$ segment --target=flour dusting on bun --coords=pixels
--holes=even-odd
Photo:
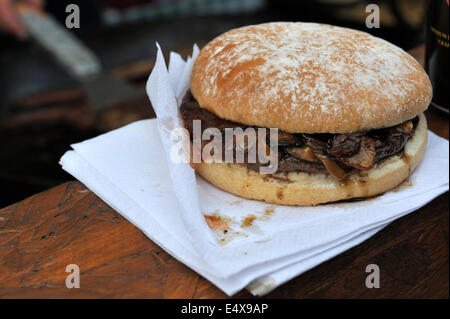
[[[279,129],[278,168],[274,174],[262,174],[257,170],[262,166],[257,163],[200,162],[192,165],[202,177],[222,189],[242,197],[280,204],[307,206],[346,199],[373,196],[392,189],[406,179],[423,158],[427,139],[427,125],[423,112],[429,105],[432,95],[431,84],[421,65],[407,53],[389,42],[356,30],[314,23],[277,22],[244,27],[229,31],[215,38],[202,49],[193,67],[191,78],[191,89],[179,109],[187,129],[192,133],[192,121],[201,119],[203,130],[209,127],[256,128],[275,128]]]

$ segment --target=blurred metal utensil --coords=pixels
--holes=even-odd
[[[97,56],[71,33],[57,22],[53,17],[35,9],[24,6],[18,6],[17,11],[21,20],[28,30],[31,37],[51,53],[69,72],[73,76],[82,84],[86,93],[90,105],[95,112],[99,112],[109,107],[118,105],[122,103],[144,97],[145,92],[119,79],[110,76],[109,74],[105,73]]]

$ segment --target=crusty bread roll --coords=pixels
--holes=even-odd
[[[366,169],[359,166],[343,179],[329,174],[298,171],[273,175],[265,175],[249,169],[243,165],[228,163],[209,163],[192,164],[198,174],[219,188],[243,197],[279,204],[307,206],[353,198],[370,197],[390,190],[406,179],[423,158],[427,142],[427,125],[423,112],[431,102],[432,90],[428,76],[417,61],[401,49],[381,39],[360,31],[327,25],[312,23],[277,22],[244,27],[232,30],[217,37],[203,48],[194,64],[191,77],[191,92],[200,107],[212,112],[219,118],[255,127],[277,128],[283,132],[311,134],[319,133],[342,134],[358,132],[365,134],[372,130],[392,127],[419,116],[413,137],[408,140],[404,149]]]
[[[360,31],[322,24],[278,22],[244,27],[232,30],[217,37],[202,49],[194,65],[191,78],[191,92],[202,107],[214,113],[221,118],[248,125],[263,127],[275,127],[290,133],[347,133],[397,125],[416,116],[428,107],[432,94],[431,84],[424,70],[413,57],[389,42]]]
[[[403,182],[417,166],[423,158],[427,142],[427,125],[425,115],[419,114],[419,122],[414,135],[407,143],[402,154],[392,156],[375,165],[371,170],[355,173],[349,176],[343,181],[338,181],[327,174],[313,174],[301,172],[296,172],[280,175],[264,175],[237,164],[215,163],[209,164],[205,163],[195,164],[196,171],[205,179],[214,185],[226,191],[246,198],[265,201],[269,203],[288,205],[313,206],[322,203],[330,202],[353,198],[371,197],[391,189]]]

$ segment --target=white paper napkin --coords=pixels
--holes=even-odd
[[[255,279],[260,278],[257,284],[253,283],[254,293],[265,293],[295,276],[365,240],[394,219],[410,211],[405,211],[400,215],[380,222],[371,227],[357,229],[342,238],[337,238],[324,246],[277,260],[273,262],[254,266],[226,279],[219,278],[212,267],[201,260],[202,252],[197,252],[191,243],[182,219],[181,213],[169,174],[163,148],[160,141],[156,120],[144,120],[72,146],[75,151],[69,151],[60,159],[63,168],[78,179],[113,208],[120,213],[170,254],[209,280],[230,295],[240,290]],[[448,189],[448,184],[433,189],[420,195],[414,200],[423,205]],[[432,157],[442,143],[448,145],[447,141],[441,139],[430,133],[430,144],[435,145],[429,149],[431,155],[426,157],[421,167],[433,162]],[[206,187],[205,195],[212,186],[199,179],[199,187]],[[343,212],[349,210],[346,205],[362,205],[358,203],[338,204]],[[299,212],[298,218],[301,218],[303,208],[296,208]],[[240,198],[230,195],[239,204]],[[273,219],[278,213],[278,207],[273,213]],[[413,175],[420,174],[418,169]],[[262,222],[270,223],[270,219]],[[218,244],[218,249],[224,248]]]
[[[396,192],[389,192],[369,201],[324,205],[311,208],[279,206],[243,199],[218,189],[196,176],[188,164],[173,164],[167,154],[176,141],[170,140],[170,129],[180,126],[177,103],[188,88],[191,67],[198,51],[194,49],[193,58],[185,62],[176,54],[172,54],[168,73],[160,49],[147,89],[159,120],[140,121],[84,142],[72,145],[74,151],[67,152],[60,161],[63,168],[77,178],[170,254],[212,282],[230,296],[250,283],[249,289],[255,294],[263,294],[299,274],[361,242],[371,236],[393,220],[419,208],[437,196],[448,190],[448,142],[430,132],[427,152],[423,162],[411,176],[412,186],[403,188]],[[232,229],[227,233],[211,231],[205,222],[204,215],[220,216]],[[251,214],[256,217],[251,227],[241,227],[242,220]]]
[[[168,165],[174,188],[188,233],[192,236],[192,243],[197,251],[201,251],[203,260],[215,269],[215,274],[225,279],[251,266],[291,255],[300,252],[306,253],[310,250],[352,233],[357,229],[374,227],[373,225],[418,207],[416,200],[404,200],[431,188],[448,184],[448,176],[443,176],[441,171],[435,170],[419,176],[415,182],[416,187],[412,187],[401,194],[390,192],[373,202],[366,201],[355,205],[330,205],[307,208],[273,206],[277,213],[267,222],[263,222],[261,217],[255,224],[259,231],[248,231],[239,226],[239,222],[250,214],[262,214],[269,205],[257,201],[243,200],[237,205],[232,205],[237,201],[236,197],[200,181],[201,199],[199,205],[194,170],[187,164],[174,164],[169,157],[170,151],[178,141],[171,140],[171,129],[180,126],[177,103],[185,93],[172,87],[187,88],[192,66],[199,50],[194,46],[193,58],[184,63],[184,70],[177,73],[183,74],[180,81],[188,81],[184,84],[174,83],[173,77],[167,72],[162,53],[158,46],[157,60],[147,85],[147,91],[158,118],[159,132],[166,152]],[[214,212],[234,221],[235,229],[226,236],[235,239],[230,244],[218,249],[217,241],[210,236],[211,232],[205,227],[202,214],[214,214]],[[439,166],[448,162],[448,149],[441,154],[442,162],[435,161]],[[183,65],[175,54],[171,54],[180,69]],[[171,73],[177,68],[170,66]]]

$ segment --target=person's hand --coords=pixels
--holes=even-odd
[[[15,4],[23,4],[28,5],[37,9],[42,9],[44,0],[0,0],[0,29],[13,34],[20,38],[25,38],[27,35],[27,31],[20,21],[16,13],[15,8]]]

